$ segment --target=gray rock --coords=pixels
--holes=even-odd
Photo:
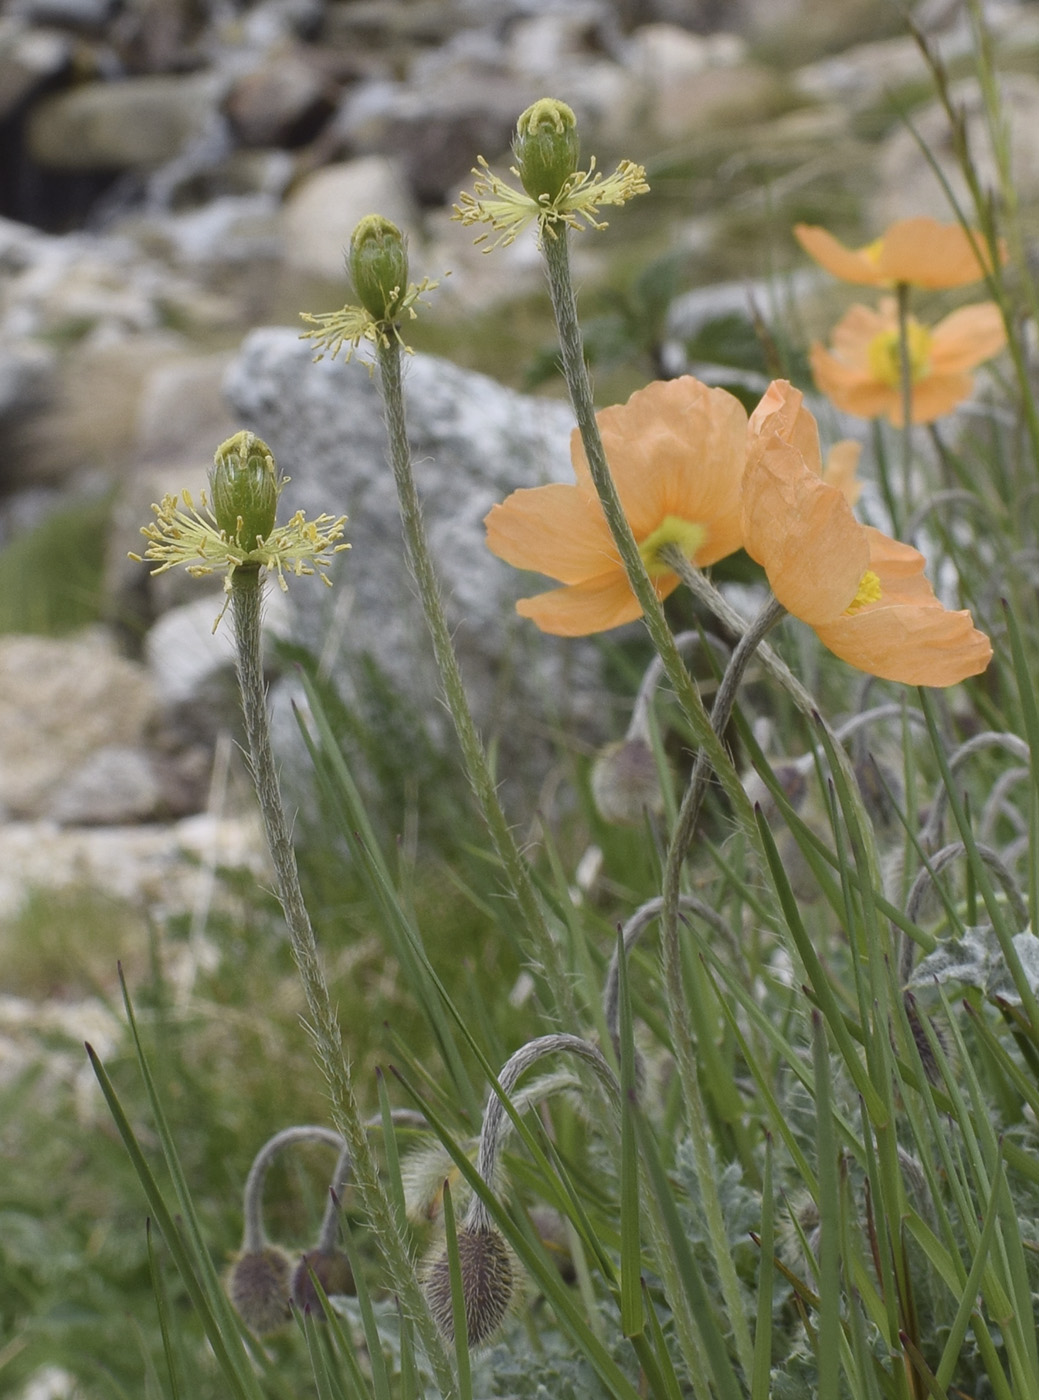
[[[9,11],[13,15],[37,25],[56,24],[91,31],[100,29],[110,18],[116,6],[115,0],[12,0]]]
[[[42,100],[34,108],[27,127],[27,143],[33,158],[45,167],[62,170],[134,169],[154,167],[172,159],[206,127],[215,101],[224,86],[224,80],[215,74],[185,75],[152,75],[115,82],[95,82]]]
[[[484,546],[482,521],[490,506],[516,488],[572,478],[567,445],[573,416],[562,403],[521,396],[490,379],[431,357],[416,354],[405,363],[410,437],[431,549],[439,569],[448,616],[474,712],[486,739],[500,743],[503,775],[532,774],[545,754],[544,737],[556,722],[600,735],[608,722],[596,646],[544,636],[512,612],[515,597],[538,590],[535,583],[492,556]],[[325,659],[342,694],[358,695],[366,665],[372,665],[439,741],[449,728],[422,616],[404,561],[395,491],[389,466],[378,384],[356,363],[311,362],[311,350],[290,330],[266,329],[250,334],[225,383],[229,397],[247,424],[269,442],[281,469],[292,478],[284,496],[285,509],[348,514],[351,550],[336,559],[332,592],[307,579],[292,582],[288,595],[295,639]]]
[[[239,140],[246,146],[298,145],[316,132],[322,120],[330,114],[334,106],[332,86],[313,59],[304,50],[279,48],[268,55],[263,62],[236,78],[225,99],[224,109]]]
[[[6,455],[9,449],[6,439],[11,429],[20,426],[48,406],[54,395],[57,375],[57,357],[52,348],[37,343],[23,342],[0,349],[0,440]],[[6,474],[0,466],[0,484]]]
[[[327,166],[305,177],[291,193],[283,208],[281,222],[285,259],[293,268],[332,280],[345,280],[344,253],[356,223],[370,213],[381,213],[410,236],[417,229],[417,216],[396,163],[383,157],[370,156],[340,164]]]
[[[45,815],[62,825],[105,826],[131,824],[150,819],[158,815],[162,805],[162,791],[154,765],[149,754],[141,748],[120,744],[114,744],[98,749],[67,775],[56,790]]]
[[[892,133],[880,150],[879,164],[880,182],[873,200],[874,216],[879,226],[896,219],[925,213],[946,221],[952,218],[948,197],[929,160],[936,160],[957,202],[975,221],[970,194],[953,148],[948,117],[942,105],[935,101],[912,115],[916,135],[901,127]],[[1018,198],[1026,203],[1039,195],[1039,79],[1027,73],[1005,73],[1000,80],[1000,101],[1008,130],[1013,182]],[[983,189],[998,189],[999,177],[991,142],[984,100],[976,80],[970,79],[953,84],[952,95],[956,107],[964,113],[971,157]],[[927,147],[927,157],[921,152],[919,140]]]
[[[0,803],[13,817],[35,819],[47,812],[71,772],[98,750],[115,743],[133,745],[141,741],[156,715],[156,697],[145,669],[117,655],[108,638],[102,632],[91,632],[59,639],[17,635],[0,638]]]
[[[17,19],[0,17],[0,120],[6,119],[49,78],[61,71],[70,60],[73,45],[69,37],[54,30],[30,28]]]

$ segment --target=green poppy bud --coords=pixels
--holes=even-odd
[[[373,214],[362,219],[353,231],[348,256],[348,266],[357,297],[366,311],[378,321],[393,321],[400,313],[408,285],[408,259],[405,237],[395,225],[381,216]]]
[[[270,535],[275,525],[279,486],[276,464],[268,446],[252,432],[241,431],[226,441],[217,449],[210,477],[213,517],[229,540],[245,550],[254,549]]]
[[[562,102],[545,98],[534,103],[519,117],[513,148],[523,186],[533,200],[552,202],[559,196],[567,181],[577,170],[580,148],[575,114],[571,108]]]

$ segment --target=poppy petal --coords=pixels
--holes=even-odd
[[[991,301],[962,307],[944,318],[933,328],[930,358],[932,370],[935,374],[951,374],[971,369],[998,353],[1006,345],[1006,330],[998,306]]]
[[[803,249],[821,266],[832,275],[844,281],[877,286],[883,279],[874,262],[861,251],[848,248],[822,227],[803,224],[796,224],[793,231]]]
[[[563,483],[516,490],[503,503],[494,505],[485,518],[487,544],[493,553],[516,567],[545,574],[564,583],[575,583],[601,574],[611,561],[620,569],[620,560],[597,501],[576,486]]]
[[[991,262],[983,235],[974,231],[973,240],[959,224],[938,222],[932,218],[921,216],[895,222],[882,236],[878,265],[886,280],[909,283],[928,289],[957,288],[977,281],[985,276]]]
[[[641,617],[642,611],[624,573],[612,572],[580,583],[520,600],[515,607],[519,614],[535,622],[540,629],[549,634],[565,636],[581,636],[608,630]],[[656,591],[661,598],[668,596],[679,583],[676,575],[664,575],[654,580]]]
[[[869,547],[864,528],[855,519],[843,492],[825,484],[793,447],[773,437],[749,464],[744,479],[743,504],[744,543],[748,553],[764,567],[775,595],[787,610],[812,625],[832,620],[844,612],[853,601],[869,564]]]
[[[984,634],[974,628],[969,611],[947,611],[935,600],[933,607],[912,603],[868,608],[814,629],[829,650],[852,666],[877,677],[906,684],[945,687],[984,671],[993,655],[990,641]]]

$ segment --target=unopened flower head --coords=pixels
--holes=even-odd
[[[405,238],[398,227],[380,215],[372,214],[361,220],[354,230],[348,255],[348,264],[355,291],[363,307],[377,320],[394,320],[399,313],[408,284],[408,258]]]
[[[279,491],[277,468],[267,445],[250,431],[240,431],[218,448],[210,475],[213,515],[218,526],[231,541],[246,549],[261,545],[274,529]]]
[[[316,1248],[304,1252],[292,1273],[291,1284],[291,1301],[296,1308],[319,1319],[324,1319],[325,1312],[314,1282],[315,1277],[326,1297],[356,1294],[356,1287],[348,1256],[339,1248]]]
[[[539,238],[556,235],[558,225],[603,229],[606,225],[596,217],[601,206],[622,204],[649,189],[642,166],[624,159],[611,175],[604,177],[590,157],[587,171],[578,170],[579,142],[574,113],[565,103],[545,98],[535,103],[520,116],[513,146],[518,164],[510,168],[523,188],[517,189],[492,172],[484,158],[479,156],[473,193],[462,192],[453,217],[466,226],[484,223],[499,235],[487,249],[510,244],[525,227],[537,221]],[[476,241],[483,242],[489,235],[483,232]]]
[[[285,525],[275,526],[271,508],[284,485],[267,444],[249,432],[240,432],[217,448],[212,476],[213,506],[203,491],[198,507],[187,490],[179,496],[166,495],[161,503],[152,507],[156,520],[141,529],[149,544],[142,555],[130,555],[139,562],[153,561],[153,575],[183,564],[194,578],[223,572],[228,593],[234,571],[268,569],[277,574],[281,588],[286,589],[286,572],[297,576],[315,574],[330,564],[332,555],[350,547],[342,541],[346,517],[319,516],[308,522],[300,510]]]
[[[462,1285],[468,1344],[472,1349],[484,1345],[501,1326],[516,1295],[517,1271],[513,1255],[497,1229],[461,1225],[457,1232],[458,1259]],[[424,1288],[428,1304],[439,1329],[450,1340],[454,1335],[454,1318],[449,1259],[446,1247],[442,1247],[426,1265]]]
[[[334,359],[342,351],[347,362],[364,340],[375,346],[388,347],[393,340],[410,353],[400,334],[398,322],[405,315],[416,320],[416,308],[426,293],[436,288],[438,283],[425,277],[417,284],[408,282],[408,259],[405,237],[396,226],[380,215],[371,214],[362,219],[354,229],[347,257],[347,264],[360,305],[347,304],[337,311],[325,313],[301,313],[302,319],[314,328],[302,334],[301,339],[311,339],[319,349],[315,359],[321,360],[327,352]]]
[[[540,98],[519,117],[513,148],[521,180],[528,195],[536,201],[556,199],[578,167],[580,144],[575,113],[565,103]]]
[[[270,1246],[241,1254],[235,1262],[228,1277],[227,1290],[234,1307],[251,1331],[260,1336],[273,1332],[288,1321],[291,1315],[290,1302],[290,1286],[291,1262],[283,1250]]]

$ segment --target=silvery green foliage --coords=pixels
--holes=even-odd
[[[953,982],[981,990],[990,1001],[999,1000],[1011,1005],[1020,1005],[1021,999],[993,928],[987,925],[967,928],[962,938],[950,938],[943,941],[937,949],[922,960],[907,986],[917,988]],[[1028,929],[1013,936],[1012,942],[1029,985],[1033,992],[1039,993],[1039,939]]]

